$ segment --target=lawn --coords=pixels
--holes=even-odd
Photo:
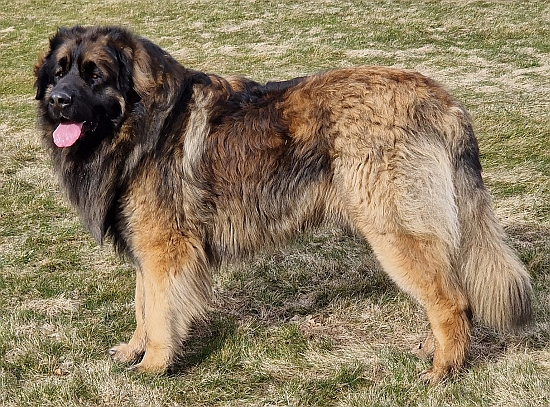
[[[101,2],[45,0],[0,1],[0,406],[437,406],[550,406],[550,3],[546,1],[326,1],[164,1],[122,0]],[[492,194],[494,209],[534,280],[535,321],[524,333],[508,334],[475,327],[469,361],[460,373],[440,386],[426,387],[417,376],[430,362],[416,357],[413,350],[429,331],[423,309],[397,288],[381,270],[365,242],[341,231],[325,228],[305,236],[287,246],[215,272],[215,300],[206,324],[197,324],[173,375],[140,375],[110,361],[106,351],[112,345],[130,337],[133,327],[134,269],[117,258],[109,246],[97,247],[61,194],[39,142],[35,122],[33,67],[57,27],[76,24],[122,25],[158,43],[188,67],[225,75],[242,74],[260,81],[291,78],[331,68],[359,65],[384,65],[417,70],[442,82],[472,113],[480,146],[485,181]]]

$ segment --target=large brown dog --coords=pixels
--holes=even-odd
[[[516,328],[529,319],[531,311],[529,275],[505,242],[503,232],[495,219],[481,176],[478,147],[467,112],[437,83],[417,73],[379,67],[336,70],[283,82],[270,82],[264,85],[243,78],[224,78],[186,69],[159,47],[120,28],[76,28],[59,30],[50,42],[50,49],[35,67],[39,120],[44,140],[61,183],[84,222],[99,243],[109,236],[117,249],[136,264],[136,330],[129,343],[116,346],[109,351],[115,360],[133,363],[138,371],[164,371],[172,361],[193,320],[204,315],[211,292],[210,267],[253,253],[258,248],[283,243],[301,231],[327,220],[343,224],[363,235],[392,279],[425,307],[435,340],[434,364],[422,377],[435,383],[463,364],[468,349],[472,317],[496,328]]]

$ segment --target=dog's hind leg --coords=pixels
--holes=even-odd
[[[419,239],[412,236],[398,233],[375,234],[371,232],[367,237],[383,268],[400,287],[414,297],[425,307],[432,330],[435,344],[433,366],[422,374],[423,379],[432,383],[437,383],[446,377],[449,372],[456,370],[463,364],[468,350],[470,337],[470,323],[468,302],[464,293],[453,274],[446,244],[433,240]]]
[[[391,165],[365,162],[354,166],[354,171],[340,170],[343,178],[341,195],[346,197],[345,204],[353,224],[366,237],[383,268],[400,287],[418,300],[425,308],[433,332],[435,347],[432,368],[423,373],[423,378],[430,382],[439,382],[452,370],[458,369],[465,360],[470,338],[470,312],[468,299],[456,270],[457,257],[459,250],[460,235],[453,183],[452,166],[443,148],[437,144],[422,143],[418,142],[395,151],[388,161]]]

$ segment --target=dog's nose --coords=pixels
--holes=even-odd
[[[70,94],[63,90],[55,90],[55,89],[50,93],[49,100],[49,104],[54,106],[63,108],[66,107],[71,104],[72,100],[72,98]]]

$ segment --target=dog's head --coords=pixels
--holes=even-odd
[[[77,26],[70,29],[61,29],[51,38],[49,49],[35,66],[36,86],[36,98],[39,102],[39,107],[42,127],[53,135],[53,142],[59,147],[71,147],[76,143],[85,139],[94,144],[111,135],[124,119],[127,109],[147,96],[156,85],[156,79],[150,52],[145,48],[144,41],[134,36],[123,29],[110,27],[94,27],[88,28]]]

